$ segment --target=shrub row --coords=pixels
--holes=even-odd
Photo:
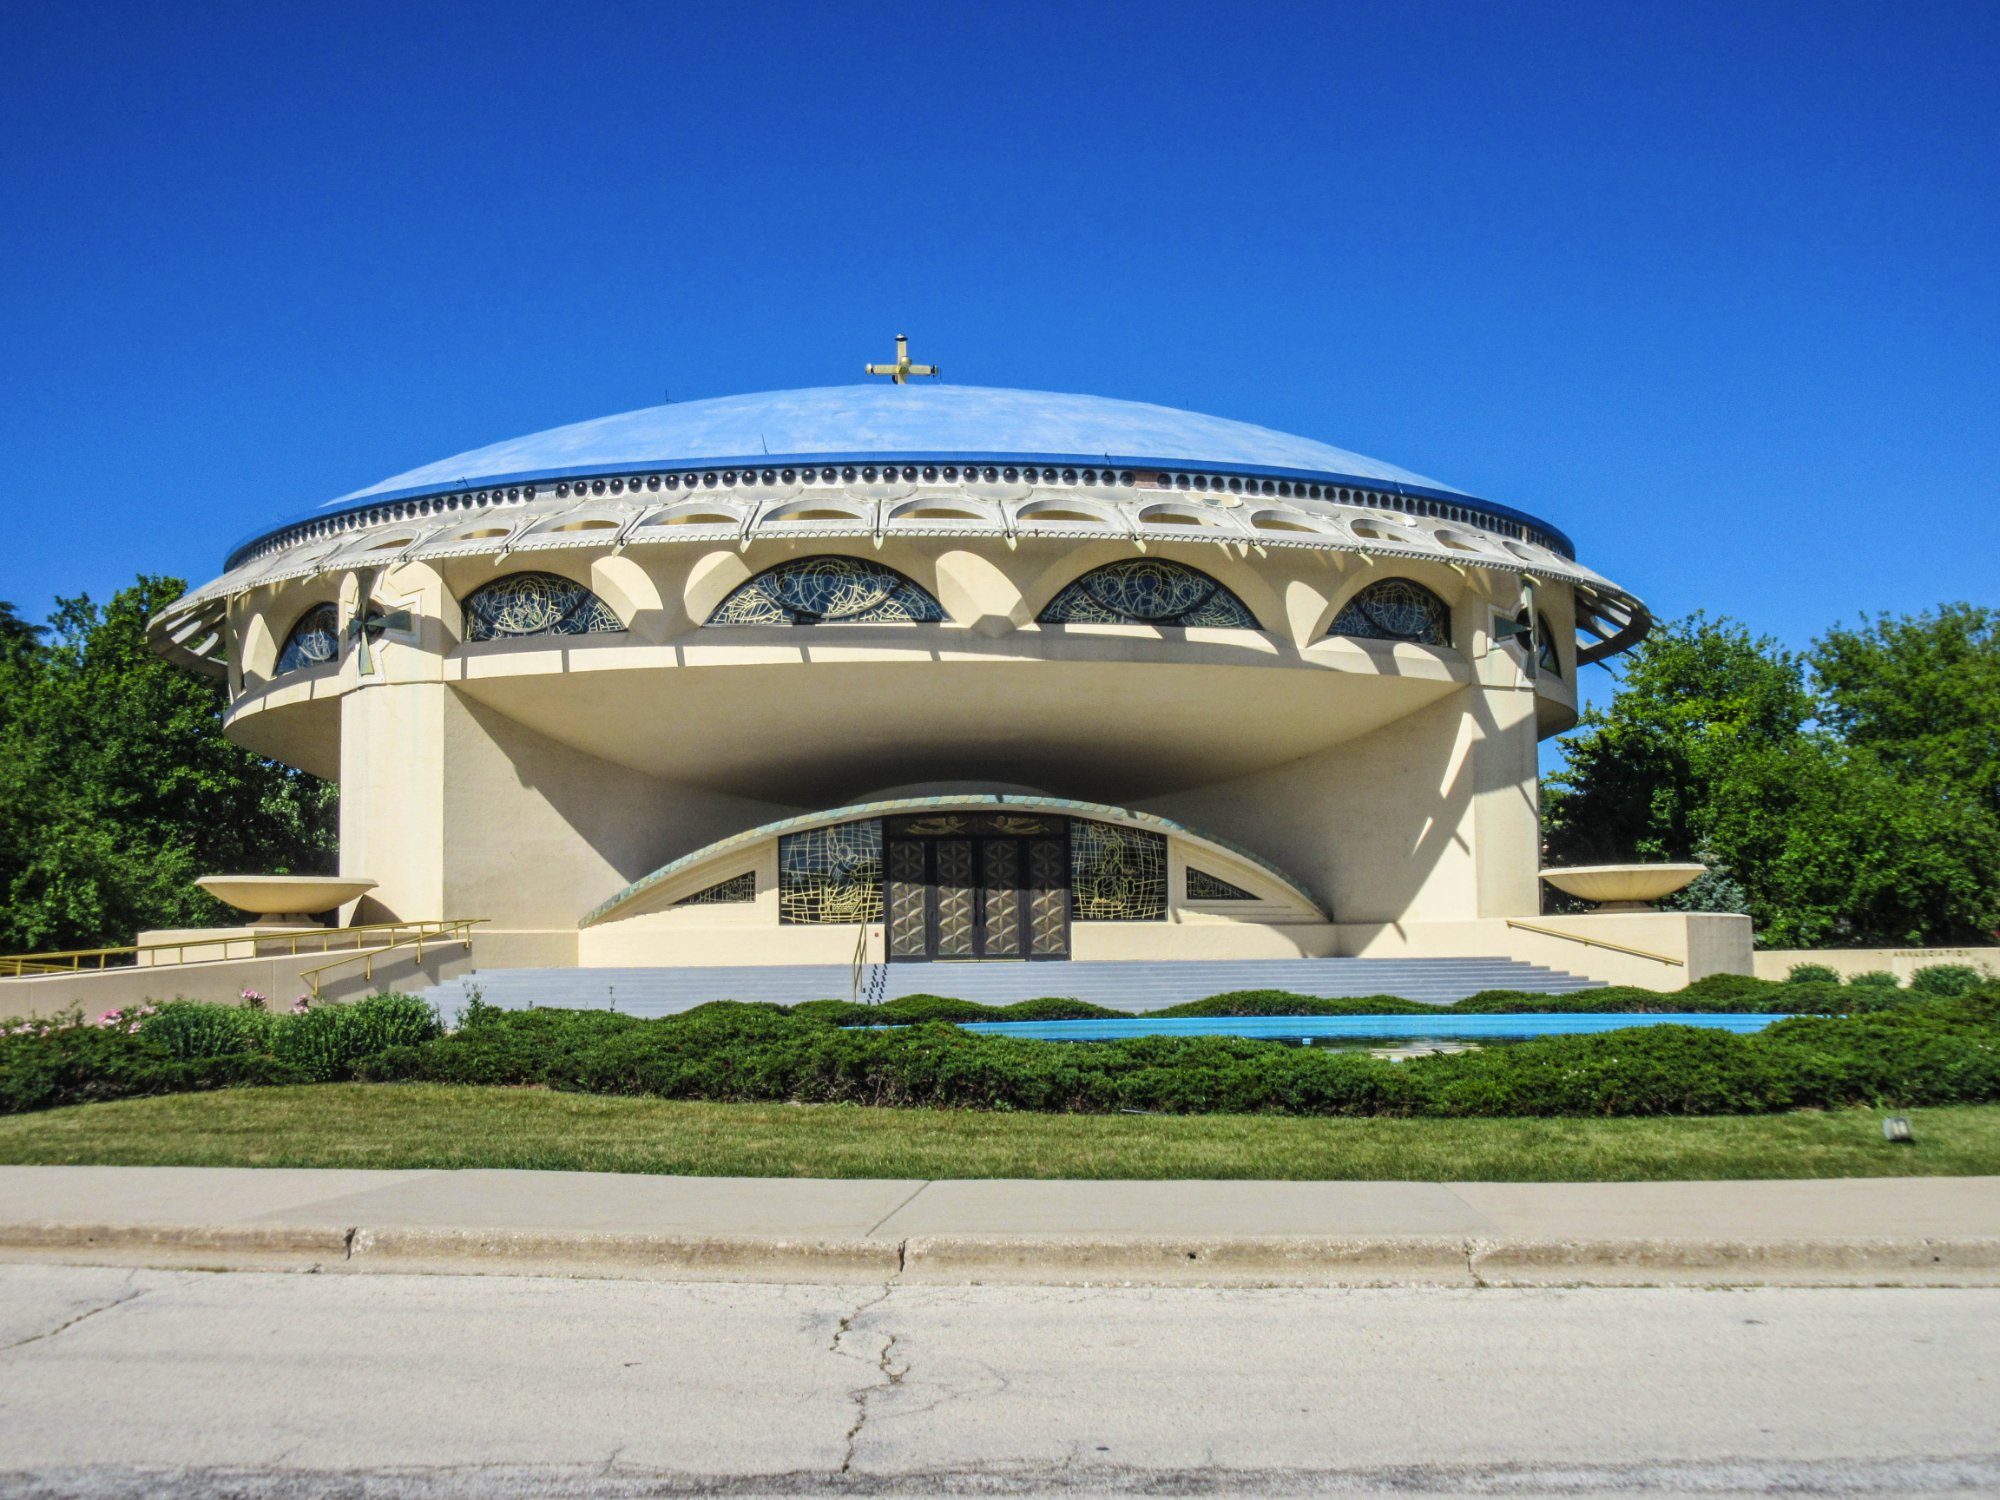
[[[1055,1111],[1268,1112],[1332,1115],[1511,1115],[1737,1113],[1865,1103],[1902,1106],[2000,1100],[2000,990],[1865,1015],[1792,1018],[1750,1037],[1670,1024],[1592,1036],[1551,1038],[1394,1064],[1362,1055],[1233,1038],[1146,1038],[1076,1045],[977,1035],[931,1020],[890,1028],[843,1029],[780,1007],[726,1003],[651,1022],[597,1013],[585,1024],[562,1012],[487,1013],[448,1038],[364,1060],[364,1078],[537,1085],[586,1092],[729,1101],[788,1101]]]
[[[448,1036],[422,1002],[396,995],[284,1017],[238,1008],[178,1004],[105,1026],[38,1026],[0,1039],[0,1110],[15,1111],[140,1094],[277,1082],[422,1080],[725,1101],[787,1101],[1081,1112],[1120,1110],[1417,1116],[1739,1113],[1858,1104],[1909,1106],[2000,1100],[2000,986],[1955,998],[1900,997],[1869,1011],[1846,990],[1846,1014],[1802,1014],[1749,1037],[1671,1025],[1534,1041],[1404,1062],[1248,1039],[1159,1037],[1081,1044],[970,1034],[949,1019],[1099,1015],[1068,1000],[991,1009],[933,997],[862,1010],[903,1025],[849,1027],[854,1010],[837,1001],[788,1008],[724,1002],[650,1022],[602,1011],[472,1009]],[[1495,993],[1448,1008],[1466,1012],[1540,1008],[1658,1010],[1776,1009],[1767,987],[1678,992],[1597,992],[1556,1006],[1550,997]],[[1284,1014],[1299,998],[1252,991],[1177,1008],[1181,1013]],[[1792,1010],[1831,1009],[1791,984]],[[1310,1002],[1313,1008],[1388,1010],[1375,1002]]]
[[[1389,996],[1320,998],[1273,990],[1230,992],[1149,1012],[1164,1017],[1556,1012],[1849,1014],[1897,1007],[1927,996],[1911,991],[1842,986],[1839,982],[1767,981],[1744,976],[1718,974],[1672,993],[1633,987],[1610,987],[1562,995],[1506,990],[1488,990],[1442,1007]],[[1073,999],[1047,997],[999,1007],[932,995],[917,995],[871,1006],[830,999],[790,1007],[790,1013],[846,1026],[891,1026],[923,1022],[1026,1021],[1114,1017],[1125,1013]]]
[[[280,1017],[255,1006],[226,1006],[179,1001],[133,1013],[111,1012],[92,1025],[73,1017],[18,1025],[0,1040],[0,1114],[148,1094],[194,1091],[243,1084],[327,1082],[351,1078],[360,1059],[438,1039],[444,1032],[432,1007],[405,995],[383,995],[346,1005],[331,1004]]]

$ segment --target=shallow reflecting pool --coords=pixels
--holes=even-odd
[[[1536,1012],[1508,1014],[1469,1014],[1449,1012],[1435,1015],[1413,1014],[1314,1016],[1186,1017],[1135,1016],[1061,1021],[960,1023],[968,1032],[1046,1040],[1098,1041],[1150,1036],[1239,1037],[1395,1055],[1411,1056],[1545,1036],[1593,1034],[1639,1027],[1682,1025],[1749,1035],[1787,1017],[1781,1014]]]

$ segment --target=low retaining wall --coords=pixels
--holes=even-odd
[[[1863,972],[1889,971],[1905,984],[1918,969],[1941,965],[1968,965],[2000,978],[2000,947],[1803,950],[1762,950],[1754,955],[1754,975],[1760,979],[1785,980],[1793,966],[1804,963],[1820,964],[1836,970],[1844,980]]]
[[[1748,917],[1707,913],[1641,912],[1519,918],[1541,932],[1497,918],[1458,922],[1364,925],[1308,924],[1287,930],[1246,923],[1234,934],[1222,923],[1190,930],[1129,923],[1148,943],[1150,959],[1278,958],[1312,956],[1379,958],[1513,958],[1608,983],[1672,991],[1714,973],[1751,973],[1751,931]],[[284,1006],[306,988],[303,973],[342,956],[337,951],[115,969],[0,981],[0,1017],[52,1015],[78,1005],[88,1014],[176,998],[233,1004],[247,987]],[[422,963],[409,948],[375,958],[372,979],[359,961],[335,969],[322,978],[321,995],[344,1001],[385,990],[420,990],[476,969],[602,967],[605,954],[580,942],[575,930],[498,930],[475,928],[471,951],[450,941],[425,946]],[[635,967],[693,963],[694,955],[677,949],[666,954],[640,945],[625,961]],[[1756,973],[1782,979],[1791,961],[1830,959],[1822,954],[1758,954]],[[853,927],[821,929],[841,936],[821,961],[844,963],[853,950]],[[1966,952],[1989,954],[1988,966],[2000,973],[2000,950],[1934,950],[1934,961],[1964,962]],[[1890,967],[1881,954],[1853,967]],[[1163,930],[1192,941],[1160,941]]]

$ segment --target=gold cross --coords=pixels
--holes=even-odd
[[[872,376],[888,375],[895,384],[905,384],[911,375],[937,377],[942,373],[939,366],[912,364],[909,357],[907,336],[899,333],[896,337],[896,364],[890,365],[866,364],[865,373]]]

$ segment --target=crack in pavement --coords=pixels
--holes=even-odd
[[[871,1237],[884,1225],[899,1214],[933,1185],[931,1181],[926,1180],[904,1199],[893,1207],[864,1232],[864,1238]]]
[[[868,1420],[871,1398],[899,1386],[911,1367],[906,1363],[900,1370],[892,1366],[890,1359],[899,1335],[888,1333],[872,1361],[842,1347],[859,1319],[888,1300],[897,1285],[892,1279],[879,1292],[861,1303],[839,1321],[828,1349],[836,1355],[870,1364],[880,1378],[868,1384],[851,1389],[848,1396],[854,1405],[854,1420],[843,1435],[844,1451],[837,1475],[848,1475],[852,1469],[861,1433]]]
[[[84,1310],[53,1328],[19,1339],[0,1347],[0,1353],[9,1352],[33,1343],[52,1339],[83,1322],[147,1294],[152,1288],[131,1286],[131,1278],[137,1274],[136,1270],[128,1274],[127,1288],[120,1296]]]

